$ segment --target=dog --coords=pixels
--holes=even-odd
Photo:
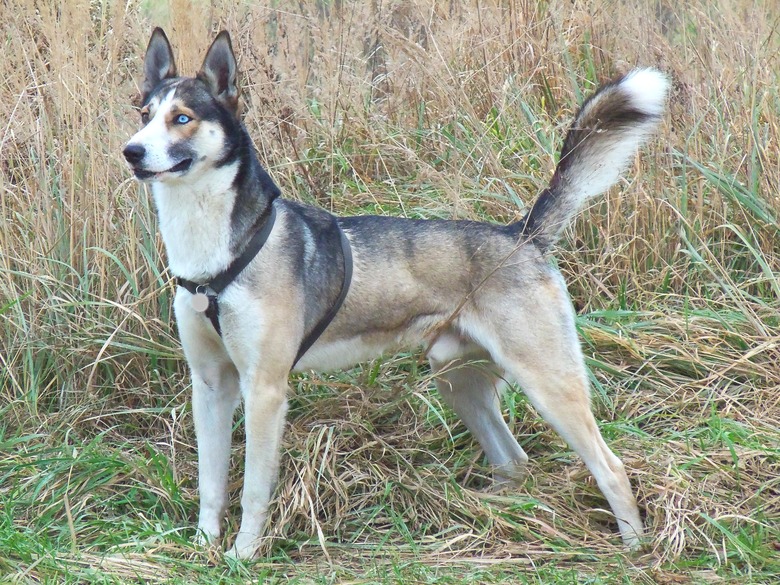
[[[200,505],[198,527],[201,543],[217,544],[228,505],[228,473],[233,413],[243,399],[246,433],[246,459],[240,530],[228,554],[246,560],[256,556],[276,479],[287,406],[286,396],[289,371],[339,369],[402,347],[424,346],[440,395],[477,439],[498,481],[516,478],[529,460],[501,416],[500,395],[507,379],[518,383],[534,407],[584,461],[611,506],[624,544],[637,548],[645,532],[625,468],[604,442],[590,407],[589,384],[575,326],[575,315],[562,275],[549,263],[549,254],[564,229],[587,201],[612,187],[663,116],[669,84],[665,75],[654,69],[639,69],[600,88],[580,108],[566,137],[552,180],[523,219],[509,225],[449,220],[419,220],[374,216],[337,217],[319,208],[280,198],[280,190],[260,163],[238,112],[237,62],[227,31],[215,37],[195,78],[178,76],[171,46],[163,30],[154,29],[145,54],[140,128],[122,151],[137,180],[150,184],[171,273],[179,279],[174,308],[183,350],[191,372],[193,414],[198,447]]]

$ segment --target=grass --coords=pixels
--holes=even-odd
[[[4,59],[0,65],[0,430],[0,582],[21,583],[662,583],[774,583],[780,579],[780,339],[778,212],[780,120],[777,23],[780,15],[774,2],[629,0],[587,2],[410,2],[221,3],[78,1],[61,4],[12,0],[0,15]],[[286,195],[339,212],[513,221],[549,180],[563,132],[577,104],[601,82],[637,64],[659,66],[675,79],[669,114],[657,141],[644,150],[622,184],[581,215],[555,254],[570,287],[593,386],[593,402],[606,439],[626,464],[651,536],[645,550],[630,556],[620,548],[605,502],[583,465],[514,389],[505,398],[505,416],[532,459],[528,480],[510,493],[492,493],[481,452],[440,398],[418,353],[384,357],[346,372],[293,377],[280,480],[260,561],[236,564],[192,545],[197,506],[195,452],[187,377],[171,314],[172,288],[148,195],[130,179],[118,153],[134,128],[142,52],[153,24],[167,27],[182,71],[193,72],[216,29],[229,28],[240,57],[245,119],[262,159]],[[242,429],[237,420],[229,534],[237,529]]]

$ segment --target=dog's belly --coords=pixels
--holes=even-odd
[[[320,371],[327,371],[339,369],[347,369],[361,362],[375,358],[391,348],[386,345],[370,344],[358,338],[347,339],[329,343],[321,341],[315,344],[299,361],[292,370],[298,372],[311,370]]]
[[[431,317],[419,319],[413,324],[402,329],[365,333],[345,338],[333,339],[326,334],[312,346],[292,369],[297,372],[310,370],[325,371],[340,369],[347,369],[357,364],[398,350],[417,347],[425,343],[441,319]]]

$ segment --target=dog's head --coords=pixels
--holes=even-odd
[[[144,76],[141,115],[142,129],[133,136],[122,151],[137,179],[144,181],[181,181],[199,175],[202,171],[219,166],[229,156],[237,125],[238,91],[236,83],[236,61],[228,34],[225,30],[216,37],[208,51],[201,68],[195,77],[178,77],[170,44],[162,29],[156,28],[151,36],[144,62]]]

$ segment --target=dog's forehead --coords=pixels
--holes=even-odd
[[[176,87],[176,98],[185,102],[197,104],[198,103],[212,103],[213,97],[207,88],[206,84],[202,81],[196,78],[183,78]]]
[[[169,97],[172,91],[177,95],[182,96],[186,95],[191,97],[200,96],[201,100],[209,95],[204,84],[195,78],[179,77],[163,79],[146,97],[144,105],[152,106],[157,105]]]
[[[145,104],[150,110],[156,111],[162,108],[167,110],[176,107],[184,107],[197,112],[203,117],[210,118],[216,115],[215,111],[218,107],[217,102],[203,82],[196,78],[176,78],[163,81],[149,94]]]
[[[148,101],[147,106],[149,112],[156,116],[157,114],[166,112],[172,109],[175,93],[175,89],[169,89],[167,91],[161,92],[154,96]]]
[[[150,109],[157,109],[161,103],[165,101],[182,81],[181,77],[162,80],[145,98],[141,107],[147,107]]]

